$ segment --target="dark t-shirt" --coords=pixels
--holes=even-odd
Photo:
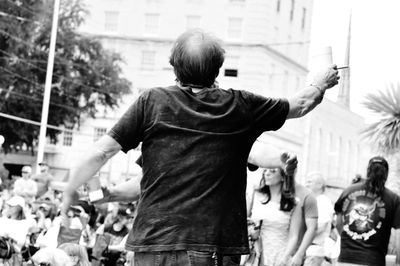
[[[197,93],[175,86],[165,88],[156,88],[150,89],[141,95],[109,133],[122,147],[125,152],[137,146],[142,141],[142,167],[141,194],[137,211],[137,215],[127,241],[126,248],[133,251],[158,251],[181,250],[216,251],[228,254],[242,254],[248,252],[245,192],[246,186],[246,165],[249,152],[254,141],[263,131],[280,129],[288,114],[289,106],[286,100],[270,99],[244,91],[215,89],[205,89]]]
[[[400,228],[400,197],[386,188],[381,197],[366,191],[366,184],[355,184],[344,190],[335,205],[335,211],[343,216],[343,231],[341,235],[341,248],[339,261],[343,262],[375,266],[385,266],[385,257],[387,253],[388,243],[390,238],[391,228]]]

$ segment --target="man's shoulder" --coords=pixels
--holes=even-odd
[[[400,195],[391,190],[392,189],[385,188],[385,192],[388,196],[389,198],[393,199],[399,203],[400,205]]]
[[[298,197],[302,199],[304,199],[306,197],[310,196],[315,198],[312,193],[311,190],[310,190],[304,186],[300,184],[296,183],[295,189],[296,193],[296,197]]]
[[[35,175],[31,178],[34,180],[42,180],[46,179],[44,180],[52,179],[53,177],[53,175],[49,173],[41,173],[36,175]]]
[[[353,184],[347,187],[343,190],[342,195],[350,194],[351,193],[355,191],[361,190],[365,190],[366,188],[366,187],[365,183],[356,183],[358,184]]]

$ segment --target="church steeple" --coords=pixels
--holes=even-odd
[[[345,69],[339,70],[341,71],[340,76],[341,76],[340,80],[339,85],[340,86],[338,95],[337,102],[348,108],[350,107],[350,67]],[[347,44],[344,62],[345,67],[346,66],[350,66],[350,61],[351,39],[351,27],[352,13],[350,12],[349,24],[347,40]]]

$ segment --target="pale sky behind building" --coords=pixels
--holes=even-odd
[[[343,66],[347,39],[349,15],[352,11],[352,25],[350,62],[351,72],[350,102],[352,110],[366,118],[367,123],[375,118],[361,104],[366,94],[386,89],[387,83],[400,83],[400,33],[399,29],[400,23],[400,1],[396,0],[314,0],[314,4],[311,33],[310,58],[322,47],[332,46],[333,62],[339,66]],[[336,99],[339,87],[337,86],[326,94],[328,98]]]

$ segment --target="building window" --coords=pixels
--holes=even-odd
[[[231,77],[237,77],[238,75],[238,69],[225,69],[224,74],[224,76]]]
[[[303,7],[302,16],[301,29],[304,29],[305,27],[306,17],[307,11],[305,7]]]
[[[295,0],[291,0],[291,4],[290,15],[290,20],[292,23],[294,15],[295,4]]]
[[[159,19],[160,15],[158,14],[145,14],[145,33],[150,34],[157,34],[159,30]]]
[[[73,127],[74,126],[66,126],[65,129],[66,129],[63,134],[63,146],[72,146],[73,136],[73,131],[72,133]]]
[[[104,25],[105,31],[114,32],[115,32],[119,29],[118,28],[119,12],[115,11],[105,11],[105,23]]]
[[[199,16],[194,15],[190,15],[186,17],[186,29],[198,28],[200,27],[201,17]]]
[[[155,51],[142,51],[141,65],[141,69],[146,70],[153,70],[155,66]]]
[[[233,39],[240,39],[242,34],[242,18],[229,18],[228,23],[228,38]]]
[[[224,76],[229,77],[238,77],[239,60],[239,56],[227,56],[224,63],[224,68],[225,68],[224,72]]]
[[[106,128],[102,127],[95,127],[94,130],[94,142],[95,142],[101,138],[102,136],[106,134],[107,130]]]
[[[276,8],[276,12],[279,13],[280,12],[281,4],[281,0],[277,0]]]

